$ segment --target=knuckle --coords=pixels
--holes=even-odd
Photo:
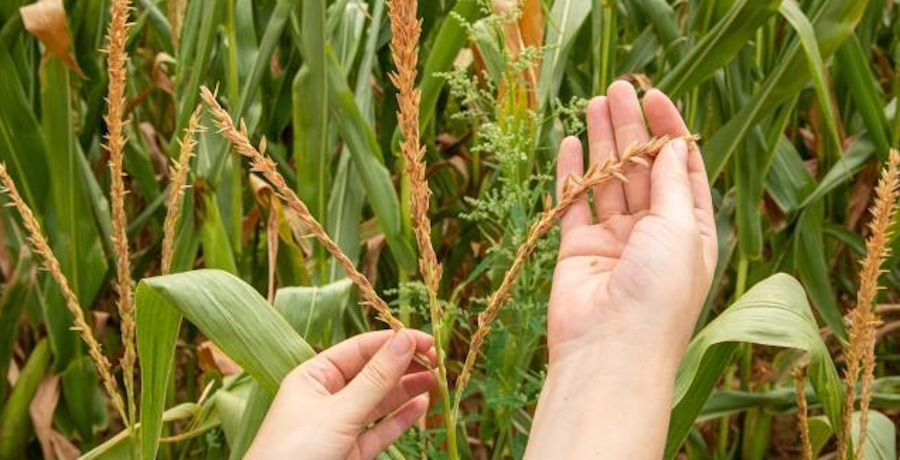
[[[332,385],[328,370],[325,365],[316,360],[311,360],[293,369],[284,379],[282,386],[287,386],[293,389],[304,389],[312,391],[318,394],[331,394],[330,389]]]
[[[389,389],[391,385],[391,380],[389,374],[381,363],[377,361],[372,361],[369,365],[365,367],[361,375],[365,382],[374,388],[385,391]]]

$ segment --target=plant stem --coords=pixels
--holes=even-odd
[[[603,38],[601,45],[601,51],[599,77],[600,79],[597,90],[604,92],[612,79],[612,71],[615,67],[615,50],[617,38],[616,17],[616,0],[605,0],[602,4],[602,14],[601,19]]]
[[[742,349],[740,375],[741,389],[746,391],[749,386],[749,380],[752,362],[752,347],[748,344],[741,344]],[[746,289],[747,276],[749,261],[745,256],[741,255],[738,262],[736,286],[734,299],[736,300],[743,296]],[[724,457],[728,450],[728,444],[730,417],[726,416],[720,419],[718,445],[718,454]],[[724,384],[725,388],[730,388],[733,376],[730,372],[726,375]]]
[[[741,369],[740,378],[741,388],[744,392],[749,390],[750,381],[752,373],[752,355],[753,349],[751,344],[747,343],[742,345]],[[749,261],[745,256],[741,255],[738,266],[738,270],[735,297],[736,300],[743,296],[746,289],[747,276]]]
[[[448,454],[450,459],[454,460],[458,459],[458,449],[456,437],[456,407],[451,405],[450,393],[445,361],[446,353],[443,343],[445,329],[441,311],[436,294],[433,290],[429,290],[429,303],[434,340],[438,366],[437,375],[444,411],[444,419],[447,435]]]

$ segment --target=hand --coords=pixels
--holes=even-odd
[[[300,365],[285,378],[256,438],[245,457],[251,459],[290,458],[340,459],[370,459],[389,446],[426,413],[428,406],[428,391],[436,385],[434,374],[412,361],[414,353],[423,353],[434,361],[433,337],[419,331],[403,330],[399,332],[383,331],[362,334],[340,343]]]
[[[688,342],[711,282],[717,258],[717,243],[709,185],[699,151],[681,141],[668,143],[649,168],[632,164],[627,171],[628,183],[612,180],[598,186],[594,192],[595,224],[586,198],[575,203],[562,218],[560,247],[550,303],[548,335],[551,365],[585,349],[610,343],[666,353],[676,364]],[[666,96],[657,90],[650,90],[643,101],[646,122],[634,90],[629,83],[617,82],[609,88],[608,97],[597,97],[589,104],[587,116],[591,163],[601,164],[609,159],[614,161],[629,145],[650,140],[647,124],[653,135],[677,137],[689,134],[676,108]],[[558,163],[558,182],[561,186],[569,175],[584,175],[581,144],[576,138],[568,138],[561,144]]]
[[[709,186],[700,152],[680,139],[668,143],[648,168],[631,164],[626,170],[627,184],[613,179],[594,189],[595,223],[586,197],[573,204],[561,219],[561,241],[549,307],[548,330],[549,365],[548,376],[538,404],[527,450],[528,458],[660,458],[663,454],[676,371],[711,283],[717,256],[717,241]],[[607,97],[597,97],[589,104],[587,116],[591,163],[597,164],[616,159],[629,145],[650,140],[650,135],[679,137],[689,133],[673,103],[659,91],[651,90],[644,99],[643,111],[631,84],[616,81],[607,91]],[[561,144],[558,163],[558,182],[561,188],[569,175],[583,176],[582,147],[576,138],[568,138]]]

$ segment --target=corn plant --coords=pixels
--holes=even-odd
[[[894,0],[687,0],[264,0],[7,0],[0,4],[0,166],[7,206],[0,216],[0,376],[0,427],[0,458],[61,457],[110,458],[241,457],[252,441],[283,377],[297,365],[347,336],[381,327],[425,329],[437,337],[439,393],[422,425],[386,451],[383,457],[521,458],[546,365],[545,311],[556,250],[555,224],[570,202],[604,180],[622,180],[622,165],[655,155],[665,138],[632,148],[623,160],[569,179],[561,197],[551,198],[556,147],[564,134],[582,134],[585,102],[615,79],[628,79],[641,90],[657,86],[675,99],[703,152],[716,203],[720,255],[715,281],[677,376],[665,457],[716,458],[820,457],[896,459],[898,264],[891,257],[898,158],[888,153],[900,143],[898,5]]]

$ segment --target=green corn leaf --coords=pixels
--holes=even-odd
[[[232,460],[239,460],[243,458],[255,438],[274,399],[275,393],[256,382],[252,382],[250,392],[240,418],[239,426],[241,427],[231,444],[231,453],[229,458]]]
[[[679,97],[702,83],[715,71],[726,65],[752,38],[757,29],[761,26],[777,11],[780,0],[743,0],[734,3],[727,13],[697,44],[693,46],[685,57],[677,62],[672,70],[667,72],[658,85],[659,88],[673,98]]]
[[[130,457],[133,451],[129,429],[125,429],[109,438],[104,442],[85,453],[80,458],[80,460],[117,460]],[[166,423],[188,420],[196,417],[201,411],[201,407],[194,403],[184,403],[166,410],[162,415],[162,421]],[[141,425],[138,423],[136,427],[139,434],[141,431]]]
[[[827,349],[819,335],[818,327],[807,302],[803,288],[794,278],[783,274],[777,274],[757,284],[697,334],[691,342],[683,358],[677,375],[674,396],[674,406],[666,449],[666,458],[673,458],[690,431],[703,405],[694,404],[699,399],[706,400],[731,356],[737,341],[770,346],[795,348],[807,351],[810,357],[809,378],[821,400],[829,419],[838,427],[841,421],[842,386]]]
[[[179,104],[176,126],[171,143],[172,150],[176,151],[177,141],[187,124],[190,116],[196,108],[200,96],[199,91],[200,86],[209,72],[209,60],[216,35],[224,4],[221,0],[210,0],[202,3],[193,3],[189,9],[181,43],[181,51],[178,55],[179,64],[176,71],[176,81],[185,83],[179,85],[177,92]],[[199,22],[199,27],[189,27],[193,21]]]
[[[33,111],[23,85],[15,72],[6,72],[0,80],[0,100],[4,100],[4,110],[0,110],[0,157],[7,166],[23,197],[36,214],[55,247],[72,237],[79,238],[78,234],[69,233],[65,227],[58,229],[48,228],[42,211],[66,213],[62,206],[69,206],[68,201],[56,202],[61,197],[70,196],[80,198],[53,185],[53,178],[71,185],[70,171],[59,166],[73,159],[71,151],[64,151],[59,155],[66,161],[57,161],[52,176],[49,165],[50,159],[45,139],[44,130]],[[44,294],[50,296],[42,305],[51,348],[54,352],[56,369],[60,370],[77,357],[80,350],[77,335],[70,330],[71,316],[54,284],[48,284],[49,290]],[[72,278],[73,289],[80,294],[88,294],[91,290],[86,284],[84,293],[79,292],[81,285],[72,269],[77,266],[79,253],[64,250],[59,256],[64,273]],[[0,46],[0,67],[8,69],[16,68],[26,64],[15,62],[5,46]],[[57,110],[61,109],[62,113],[49,115],[45,124],[50,123],[51,117],[54,122],[54,135],[58,135],[57,128],[70,113],[67,108],[54,106]],[[45,88],[53,92],[55,97],[70,94],[67,87]],[[64,83],[54,77],[54,85],[67,85],[68,78],[64,76],[65,69],[55,73]],[[102,276],[102,272],[85,274],[86,278]],[[59,103],[65,103],[69,99],[55,99]],[[50,67],[54,66],[55,59],[50,59]],[[72,244],[71,248],[77,248],[77,244]],[[63,136],[69,138],[67,131]],[[58,129],[67,129],[66,125]],[[59,193],[53,194],[54,189]]]
[[[259,49],[256,54],[256,58],[241,91],[238,101],[232,101],[231,113],[232,119],[245,121],[248,133],[253,133],[259,120],[259,116],[248,116],[251,103],[257,92],[264,75],[268,71],[271,58],[279,44],[285,28],[300,0],[277,0],[277,1],[259,43]],[[218,183],[226,164],[224,152],[231,147],[223,143],[220,154],[215,157],[211,171],[210,178],[213,183]],[[199,93],[198,86],[193,88],[195,93]]]
[[[890,147],[889,135],[890,129],[884,111],[886,104],[882,90],[875,77],[858,37],[855,33],[839,48],[835,56],[836,60],[837,78],[844,79],[858,111],[865,124],[867,134],[871,138],[880,158],[884,160]]]
[[[633,0],[633,4],[642,14],[646,16],[655,31],[660,43],[664,45],[667,60],[678,63],[682,60],[682,49],[684,45],[684,40],[679,30],[678,19],[675,11],[669,3],[665,0]]]
[[[343,0],[330,6],[328,12],[327,28],[328,36],[336,57],[341,64],[344,74],[350,76],[355,60],[361,44],[363,44],[362,36],[368,12],[368,4],[361,0]]]
[[[298,194],[308,206],[313,216],[324,222],[327,201],[326,193],[329,189],[331,181],[330,166],[331,153],[328,147],[328,77],[326,67],[326,57],[323,51],[326,41],[326,17],[324,0],[308,0],[303,3],[301,50],[304,58],[304,66],[296,76],[293,83],[294,149]]]
[[[52,211],[56,225],[50,227],[51,243],[66,275],[84,306],[91,305],[103,284],[108,265],[94,220],[86,217],[94,215],[84,185],[92,179],[85,180],[81,175],[86,172],[79,167],[79,151],[75,137],[70,135],[75,131],[75,121],[76,113],[71,106],[70,72],[59,58],[51,57],[44,62],[42,80],[42,131],[47,145],[49,172],[51,180]],[[69,329],[71,320],[59,291],[54,285],[48,296],[47,303],[52,310],[46,315],[48,323],[52,324],[61,319],[67,323],[57,325],[59,333],[74,336]],[[107,213],[101,219],[110,220]],[[57,366],[69,364],[63,360]]]
[[[593,65],[592,69],[593,93],[598,94],[604,91],[614,78],[613,71],[616,67],[616,50],[618,39],[616,0],[601,3],[599,8],[594,8],[592,12],[592,38],[595,42],[592,52]]]
[[[585,22],[595,2],[588,0],[559,0],[554,3],[549,15],[547,29],[545,35],[545,45],[549,48],[542,58],[542,64],[539,79],[539,101],[542,113],[547,110],[552,99],[556,97],[561,86],[568,58],[573,46],[576,34]]]
[[[766,190],[782,211],[786,213],[792,213],[798,209],[803,198],[811,192],[815,184],[813,178],[793,144],[786,137],[781,136],[777,142],[771,168],[766,178]]]
[[[793,244],[794,265],[797,272],[816,308],[822,318],[840,340],[847,340],[847,334],[840,308],[835,297],[830,276],[830,270],[825,252],[823,232],[823,206],[819,204],[803,211],[798,219]]]
[[[443,22],[435,38],[423,67],[421,82],[419,88],[421,92],[420,111],[420,129],[424,131],[426,127],[434,120],[439,95],[446,81],[437,74],[448,71],[459,52],[469,38],[466,30],[460,20],[473,21],[482,15],[482,11],[478,0],[458,0],[454,6],[451,12]],[[395,132],[393,145],[399,145],[399,128]]]
[[[151,27],[156,31],[160,38],[160,43],[165,47],[167,52],[171,52],[171,41],[172,36],[171,25],[163,12],[159,9],[155,3],[150,0],[138,0],[137,3],[140,8],[148,17]]]
[[[49,366],[51,357],[50,348],[47,340],[41,340],[32,351],[23,368],[8,400],[0,411],[0,460],[8,460],[24,458],[25,450],[30,437],[31,424],[29,413],[29,406]]]
[[[793,42],[781,56],[777,66],[747,104],[704,144],[704,158],[706,163],[708,176],[712,179],[717,178],[722,171],[727,161],[738,148],[757,122],[772,112],[782,103],[800,91],[807,83],[810,76],[799,42]],[[826,59],[831,56],[845,39],[851,35],[855,26],[865,9],[867,1],[825,0],[814,13],[810,15],[810,20],[814,27],[822,59]]]
[[[794,29],[808,61],[808,68],[813,81],[813,85],[819,102],[819,110],[825,123],[825,128],[826,139],[834,156],[843,156],[843,148],[841,144],[841,138],[837,123],[837,117],[829,88],[825,76],[825,66],[821,55],[813,26],[794,0],[785,0],[778,9],[781,14]]]
[[[818,416],[814,417],[810,417],[808,423],[810,437],[810,441],[812,453],[812,458],[819,458],[821,451],[832,437],[833,433],[832,429],[827,417],[823,416]]]
[[[246,411],[252,389],[257,387],[263,388],[250,378],[240,378],[246,376],[240,375],[235,379],[236,383],[228,388],[224,388],[216,392],[213,398],[213,405],[229,448],[233,448],[235,441],[240,438],[248,427],[242,425],[242,416]]]
[[[20,257],[11,278],[6,280],[3,292],[0,296],[0,337],[6,338],[0,341],[0,375],[7,375],[17,340],[20,323],[20,317],[29,298],[34,291],[35,284],[33,276],[29,276],[34,267],[30,254]],[[2,378],[0,382],[0,402],[5,401],[8,393],[8,379]]]
[[[29,97],[23,88],[24,83],[17,78],[17,72],[5,72],[3,78],[0,78],[0,100],[4,101],[4,109],[0,111],[0,155],[17,185],[25,201],[34,209],[43,209],[51,186],[49,179],[45,141],[40,130],[40,126],[29,103]],[[17,62],[5,46],[0,46],[0,68],[13,69],[27,66],[27,63]],[[27,156],[22,152],[26,145],[31,154]]]
[[[325,348],[344,338],[343,331],[343,318],[353,284],[347,279],[319,287],[290,287],[279,289],[276,295],[274,305],[276,310],[284,317],[294,330],[310,344],[319,348]],[[274,398],[275,393],[256,382],[252,382],[240,423],[241,429],[232,445],[231,459],[236,460],[242,458],[255,437]]]
[[[314,352],[280,315],[250,286],[232,275],[218,270],[199,270],[141,280],[135,298],[136,309],[138,350],[140,358],[142,381],[141,441],[144,458],[154,458],[157,451],[166,393],[173,362],[174,348],[182,315],[211,340],[265,388],[274,392],[285,375],[300,363],[313,356]]]
[[[826,174],[811,193],[805,197],[799,207],[804,208],[814,203],[832,191],[840,185],[851,180],[854,176],[873,155],[875,152],[872,142],[865,138],[860,138],[848,149],[846,153]]]
[[[898,458],[896,448],[896,428],[895,423],[881,412],[870,410],[868,413],[868,419],[866,433],[866,442],[862,452],[862,458],[868,460],[892,460]],[[858,445],[860,432],[859,425],[860,413],[857,412],[853,414],[853,427],[851,433],[852,440],[854,445]]]
[[[271,15],[259,44],[259,49],[256,59],[242,88],[239,100],[234,108],[232,115],[234,119],[239,119],[244,117],[249,107],[250,101],[255,95],[259,88],[264,73],[269,70],[269,66],[272,55],[278,45],[285,27],[293,11],[300,2],[299,0],[277,0],[275,8]],[[248,122],[248,129],[252,132],[254,126]]]
[[[879,411],[870,410],[868,414],[869,419],[867,424],[866,437],[866,443],[861,458],[868,460],[892,460],[897,458],[896,447],[896,428],[894,422]],[[822,449],[834,435],[831,423],[827,417],[818,416],[809,418],[810,438],[812,448],[813,458],[817,458]],[[852,417],[852,427],[851,436],[853,445],[858,445],[860,432],[859,427],[860,412],[853,412]]]
[[[318,348],[326,348],[347,337],[342,324],[353,285],[349,278],[320,287],[290,287],[279,289],[276,294],[274,302],[275,307],[306,341],[311,345]]]
[[[253,67],[258,51],[258,43],[254,19],[254,8],[251,0],[240,0],[226,3],[226,10],[225,27],[228,41],[227,60],[225,67],[226,94],[231,102],[239,99],[241,84],[249,79],[249,73]]]
[[[345,145],[341,152],[331,191],[329,197],[326,227],[329,234],[352,261],[357,262],[360,250],[359,220],[365,201],[365,191],[361,185],[356,166],[351,160],[351,154]],[[364,49],[360,61],[354,95],[356,103],[364,119],[371,125],[375,124],[373,91],[370,82],[375,61],[385,5],[383,0],[376,0],[372,6],[371,19]],[[343,272],[338,262],[332,259],[329,263],[325,281],[334,281],[340,278]]]
[[[109,418],[106,402],[106,395],[100,388],[97,375],[98,371],[92,359],[86,353],[71,362],[60,374],[61,380],[61,399],[57,412],[66,413],[77,429],[80,435],[87,443],[92,444],[94,439],[96,429],[102,429],[108,426]]]
[[[636,37],[626,58],[621,64],[617,71],[624,72],[628,69],[642,68],[652,62],[657,56],[659,45],[658,39],[650,28],[646,28],[641,34]],[[600,92],[605,92],[605,86]]]
[[[738,413],[752,409],[764,409],[773,413],[784,414],[795,412],[797,408],[797,399],[795,387],[791,384],[766,391],[758,390],[754,391],[718,390],[709,398],[697,420],[706,421]],[[900,395],[898,391],[898,377],[883,377],[875,380],[872,385],[871,407],[880,408],[895,409],[900,407]],[[822,407],[814,391],[807,387],[806,396],[810,408]]]
[[[411,242],[403,234],[400,219],[399,201],[388,171],[384,165],[381,151],[371,127],[364,119],[333,54],[329,48],[325,50],[327,56],[329,81],[328,85],[331,114],[339,130],[341,137],[347,145],[368,198],[392,252],[399,265],[410,271],[415,271],[416,257]]]
[[[209,193],[203,193],[202,198],[202,205],[200,213],[200,238],[206,267],[224,270],[233,273],[237,273],[237,267],[232,249],[228,236],[219,208],[217,200]]]
[[[359,183],[359,174],[356,167],[351,161],[350,152],[344,151],[339,160],[334,182],[329,199],[328,212],[327,231],[350,259],[354,264],[358,261],[361,243],[360,239],[359,222],[365,199],[363,187]],[[329,264],[326,281],[332,281],[341,277],[343,272],[338,262],[332,259]]]

